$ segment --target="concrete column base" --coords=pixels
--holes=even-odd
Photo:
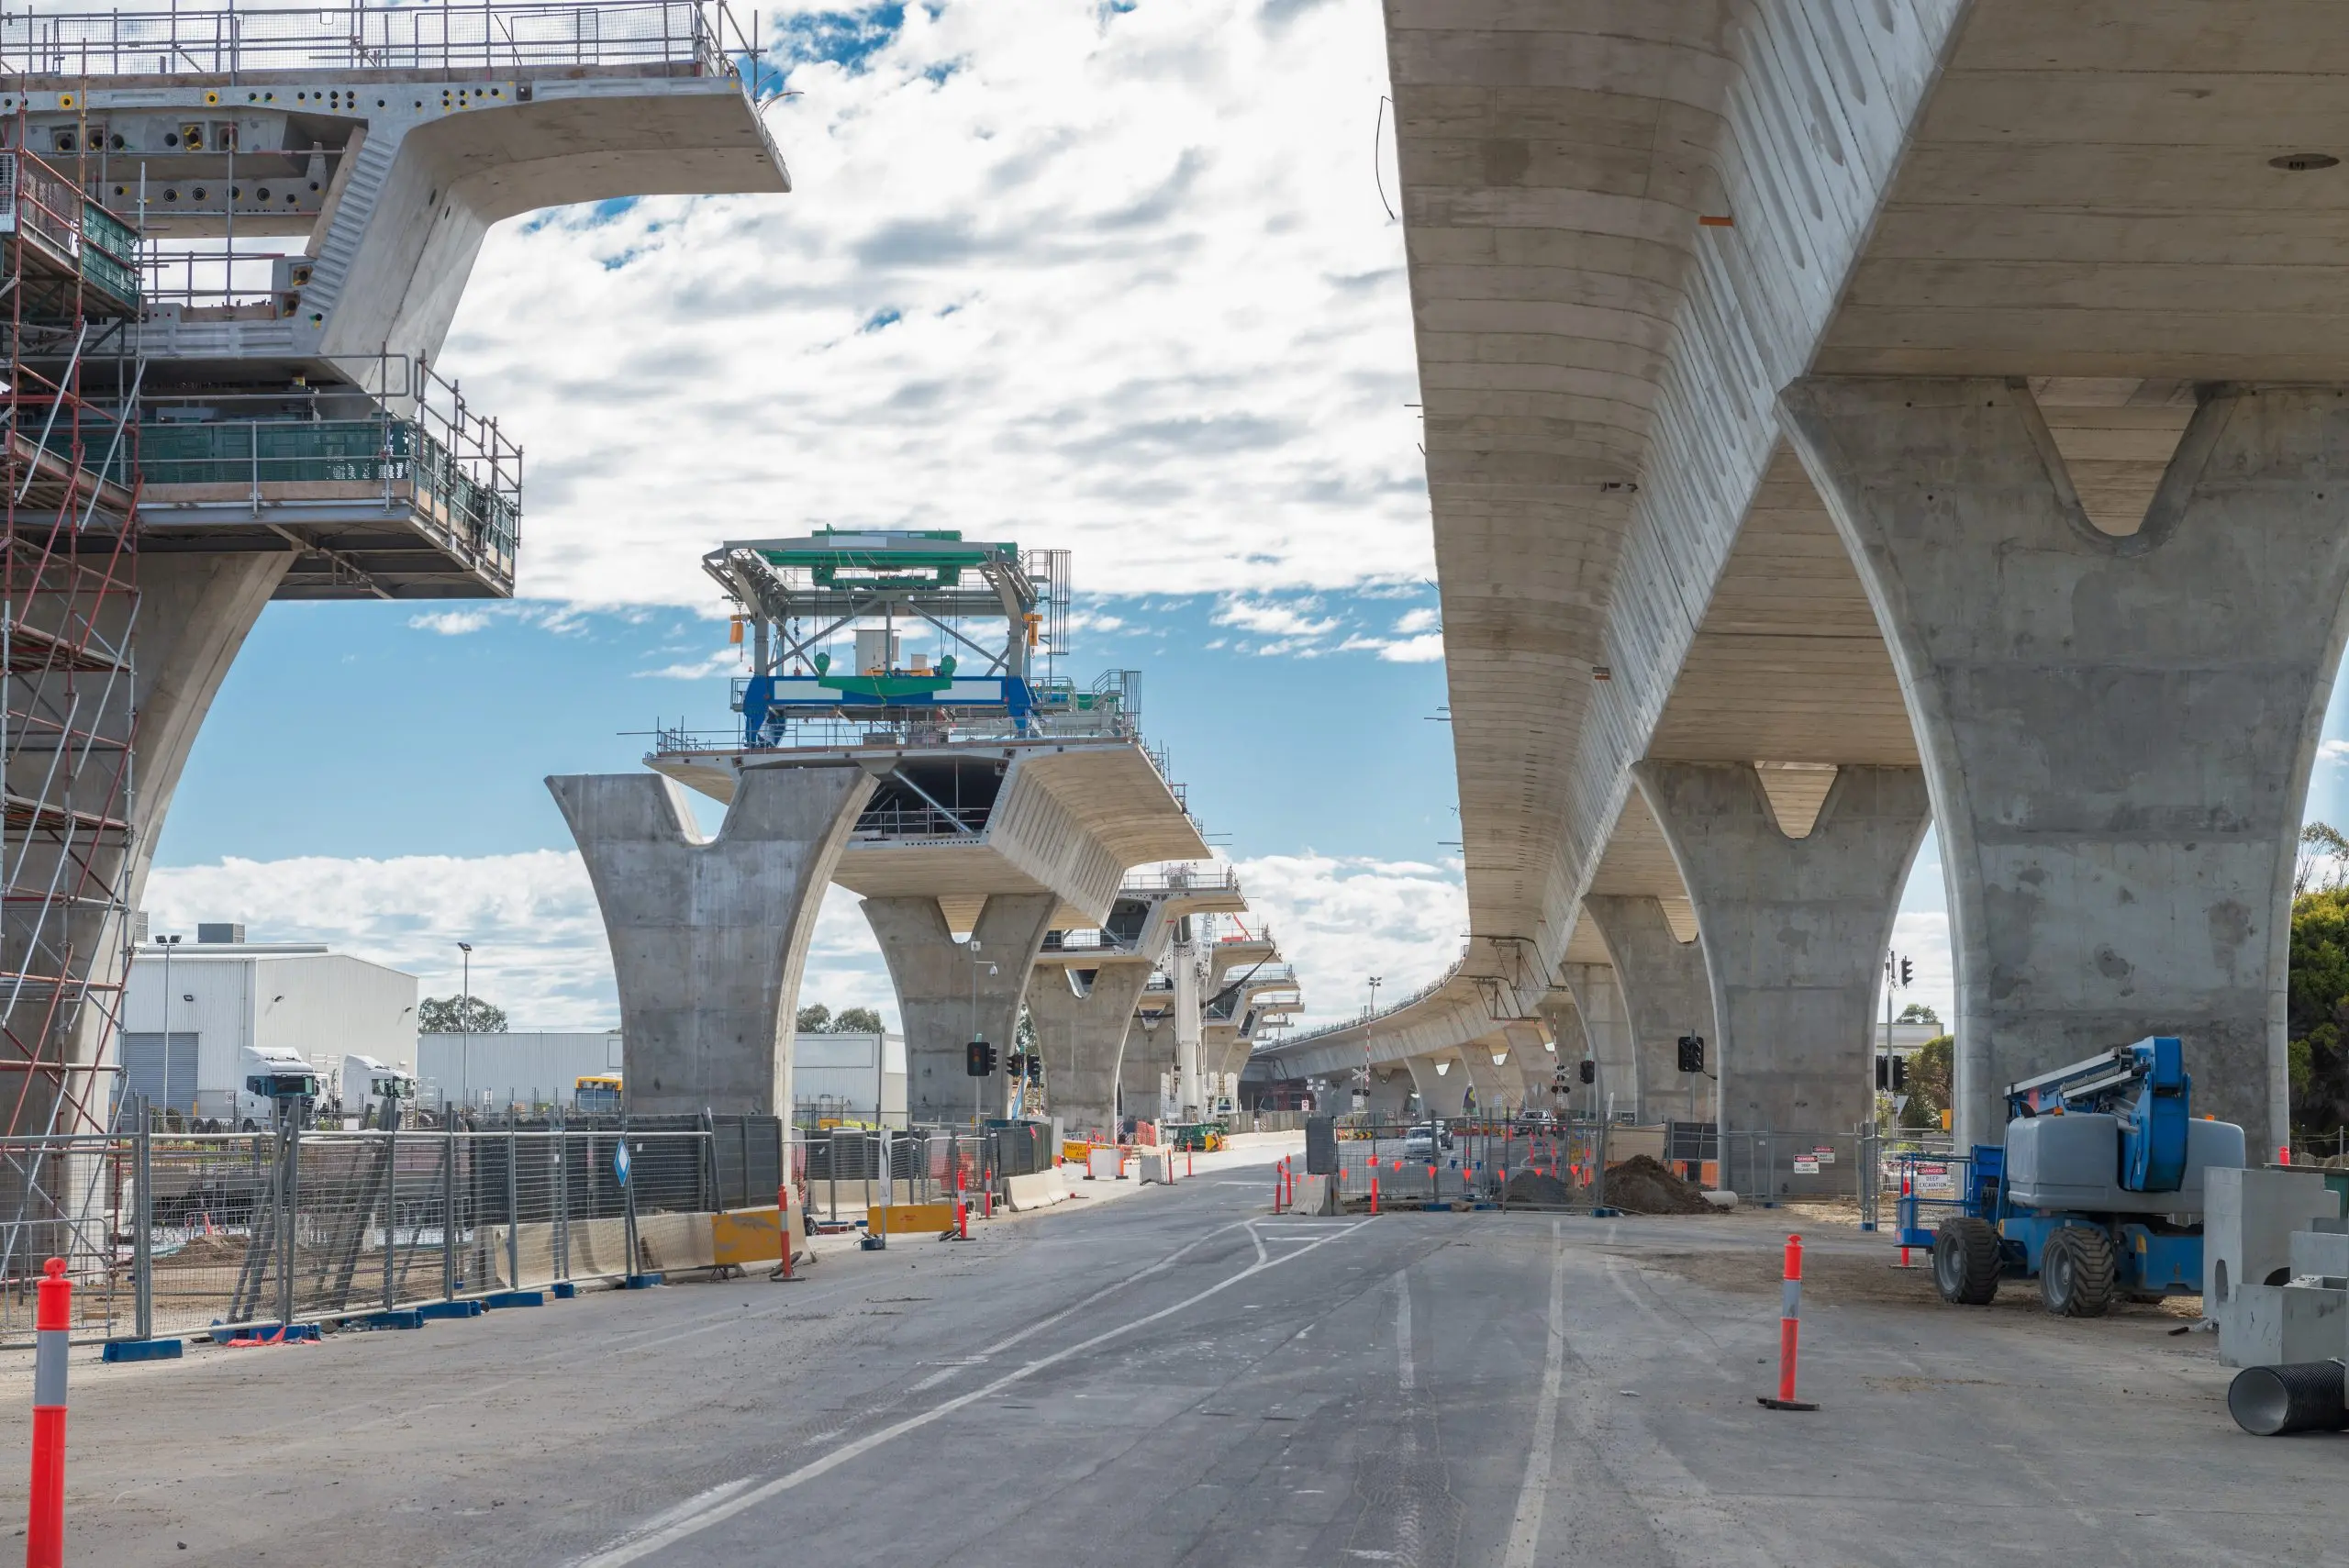
[[[1119,1072],[1135,1006],[1152,972],[1148,962],[1125,962],[1086,971],[1041,967],[1032,977],[1025,999],[1044,1061],[1049,1103],[1070,1136],[1113,1135],[1117,1123]]]
[[[1923,774],[1917,769],[1857,766],[1841,768],[1806,839],[1788,839],[1752,764],[1642,762],[1633,771],[1689,889],[1708,959],[1717,1026],[1730,1186],[1759,1195],[1846,1191],[1854,1178],[1850,1154],[1815,1174],[1794,1174],[1792,1160],[1824,1138],[1848,1136],[1874,1115],[1871,1019],[1898,899],[1930,817]],[[1771,1134],[1766,1148],[1741,1144],[1741,1134]]]
[[[846,767],[745,770],[718,836],[702,840],[679,784],[655,774],[553,776],[547,780],[584,858],[609,937],[622,1017],[626,1103],[635,1113],[792,1115],[790,1050],[801,974],[815,920],[842,848],[874,785],[863,770]]]
[[[1053,894],[989,895],[974,927],[971,945],[955,940],[935,896],[867,897],[861,906],[879,942],[896,990],[907,1044],[909,1118],[916,1124],[973,1125],[974,1118],[1000,1118],[1008,1107],[1008,1081],[999,1066],[1016,1039],[1018,1017],[1034,960],[1061,900]],[[985,1080],[966,1074],[966,1047],[973,1039],[985,1039],[997,1046],[998,1072]]]
[[[1673,931],[1660,900],[1651,896],[1595,895],[1583,900],[1606,945],[1629,1013],[1639,1063],[1641,1121],[1710,1121],[1714,1108],[1711,1079],[1701,1074],[1683,1074],[1677,1067],[1677,1041],[1683,1035],[1697,1034],[1707,1041],[1709,1073],[1717,1049],[1711,986],[1701,940],[1681,942]]]
[[[2136,532],[2115,536],[2093,523],[2029,389],[2004,380],[1815,377],[1794,384],[1782,397],[1783,422],[1851,550],[1891,648],[1930,777],[1955,929],[1957,1132],[1962,1141],[1996,1134],[2006,1084],[2153,1033],[2186,1040],[2197,1110],[2243,1124],[2252,1147],[2271,1156],[2288,1122],[2286,1017],[2290,884],[2308,781],[2342,648],[2349,580],[2349,392],[2335,387],[2229,385],[2205,389]]]

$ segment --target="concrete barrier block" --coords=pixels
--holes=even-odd
[[[698,1212],[639,1215],[637,1225],[640,1255],[639,1266],[645,1271],[663,1273],[717,1265],[708,1216]]]
[[[2290,1236],[2314,1220],[2337,1218],[2341,1202],[2317,1170],[2264,1170],[2215,1168],[2206,1173],[2204,1293],[2206,1315],[2217,1318],[2235,1290],[2248,1284],[2283,1285],[2290,1278]]]
[[[1157,1149],[1145,1149],[1139,1151],[1136,1158],[1138,1180],[1144,1184],[1171,1183],[1169,1153]]]
[[[1023,1212],[1043,1207],[1064,1201],[1069,1195],[1060,1173],[1054,1170],[1008,1178],[1006,1184],[1006,1202],[1014,1212]]]
[[[2236,1286],[2218,1315],[2220,1359],[2222,1364],[2240,1366],[2288,1364],[2349,1356],[2349,1292],[2321,1287],[2254,1284]]]
[[[1086,1164],[1086,1178],[1096,1180],[1118,1180],[1123,1177],[1123,1154],[1117,1147],[1097,1146],[1089,1151]]]

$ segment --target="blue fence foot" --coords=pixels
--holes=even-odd
[[[418,1329],[424,1326],[424,1316],[419,1308],[403,1308],[376,1312],[346,1321],[347,1328],[367,1330],[381,1329]]]
[[[108,1341],[102,1349],[102,1361],[106,1363],[115,1363],[183,1359],[183,1341],[178,1339],[155,1339],[157,1340]]]
[[[535,1307],[544,1306],[546,1298],[545,1294],[539,1290],[513,1290],[492,1294],[483,1298],[482,1306],[492,1310],[517,1307]]]
[[[577,1292],[576,1283],[568,1281],[555,1283],[551,1288],[551,1295],[557,1299],[568,1300],[575,1298]]]
[[[660,1286],[664,1277],[659,1273],[629,1274],[622,1280],[623,1288],[629,1290],[639,1290]]]
[[[415,1309],[421,1319],[462,1319],[480,1316],[484,1309],[476,1300],[457,1300],[425,1304]]]
[[[1594,1218],[1619,1218],[1623,1216],[1624,1211],[1611,1207],[1597,1206],[1592,1212]]]

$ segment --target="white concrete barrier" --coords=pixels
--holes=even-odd
[[[1006,1180],[1006,1204],[1013,1212],[1023,1212],[1044,1207],[1064,1201],[1070,1195],[1059,1169],[1053,1169],[1025,1175],[1012,1176]]]
[[[1087,1160],[1087,1178],[1095,1180],[1113,1180],[1123,1179],[1121,1150],[1112,1146],[1096,1146],[1090,1151]]]
[[[1170,1184],[1173,1178],[1170,1173],[1171,1160],[1170,1151],[1157,1149],[1143,1149],[1137,1152],[1138,1177],[1142,1184]]]

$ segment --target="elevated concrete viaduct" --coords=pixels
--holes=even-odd
[[[785,193],[790,184],[718,11],[582,3],[473,9],[462,16],[366,2],[335,12],[190,6],[134,16],[60,6],[0,20],[6,115],[25,114],[27,148],[125,223],[144,222],[146,247],[120,282],[135,306],[122,327],[26,353],[70,382],[86,349],[117,359],[136,395],[106,416],[140,428],[137,491],[95,486],[82,531],[136,537],[95,615],[105,654],[93,665],[68,593],[17,638],[62,637],[76,657],[17,667],[31,708],[73,709],[101,747],[67,770],[9,751],[8,791],[79,802],[103,842],[60,857],[52,815],[10,807],[7,971],[39,984],[9,984],[0,1030],[50,1087],[112,1066],[112,1018],[129,929],[178,781],[209,706],[261,609],[273,599],[504,597],[513,593],[519,513],[519,449],[430,373],[483,238],[495,222],[542,207],[653,194]],[[95,673],[134,680],[136,715],[123,722],[73,703],[72,680]],[[64,1130],[46,1092],[12,1097],[12,1131]],[[280,235],[302,242],[293,256],[228,253],[236,241]],[[50,919],[49,895],[69,867],[68,908]]]
[[[1733,870],[1666,822],[1675,866],[1656,868],[1657,824],[1632,784],[1639,764],[1751,767],[1790,844],[1844,770],[1910,771],[1940,827],[1957,968],[1958,1137],[1994,1131],[1998,1090],[2014,1076],[2160,1029],[2188,1038],[2199,1102],[2272,1149],[2287,1114],[2283,1017],[2289,849],[2341,645],[2336,406],[2349,382],[2349,328],[2334,310],[2349,192],[2349,39],[2310,6],[2157,6],[2118,0],[1809,0],[1397,4],[1386,13],[1473,932],[1457,973],[1349,1043],[1355,1056],[1416,1053],[1497,1012],[1534,1012],[1571,962],[1618,960],[1637,1018],[1655,1011],[1658,979],[1580,917],[1592,895],[1659,899],[1685,941]],[[1878,960],[1886,917],[1860,902],[1780,967],[1703,934],[1723,1071],[1773,1075],[1792,1048],[1810,1065],[1728,1117],[1792,1116],[1812,1067],[1853,1090],[1803,1114],[1831,1119],[1865,1102],[1869,1049],[1858,1016],[1760,1040],[1725,996],[1747,985],[1855,989]]]
[[[902,780],[923,763],[979,768],[989,775],[985,806],[954,813],[869,803],[849,828],[831,879],[863,895],[863,909],[887,963],[907,1039],[909,1118],[915,1122],[961,1122],[1004,1114],[1009,1101],[1007,1077],[974,1081],[965,1071],[965,1046],[974,1039],[991,1041],[1008,1057],[1033,965],[1052,930],[1097,929],[1111,921],[1125,872],[1142,863],[1208,858],[1197,828],[1138,741],[1065,739],[925,748],[879,744],[826,748],[671,751],[647,758],[654,770],[729,802],[756,775],[852,766],[877,781]]]
[[[1098,931],[1051,931],[1039,953],[1026,1001],[1045,1062],[1049,1104],[1072,1132],[1108,1132],[1116,1127],[1120,1112],[1120,1068],[1137,1007],[1153,972],[1164,959],[1182,919],[1217,912],[1243,913],[1247,905],[1232,873],[1179,866],[1144,877],[1128,878]],[[1158,1068],[1150,1069],[1148,1096],[1154,1115]]]

